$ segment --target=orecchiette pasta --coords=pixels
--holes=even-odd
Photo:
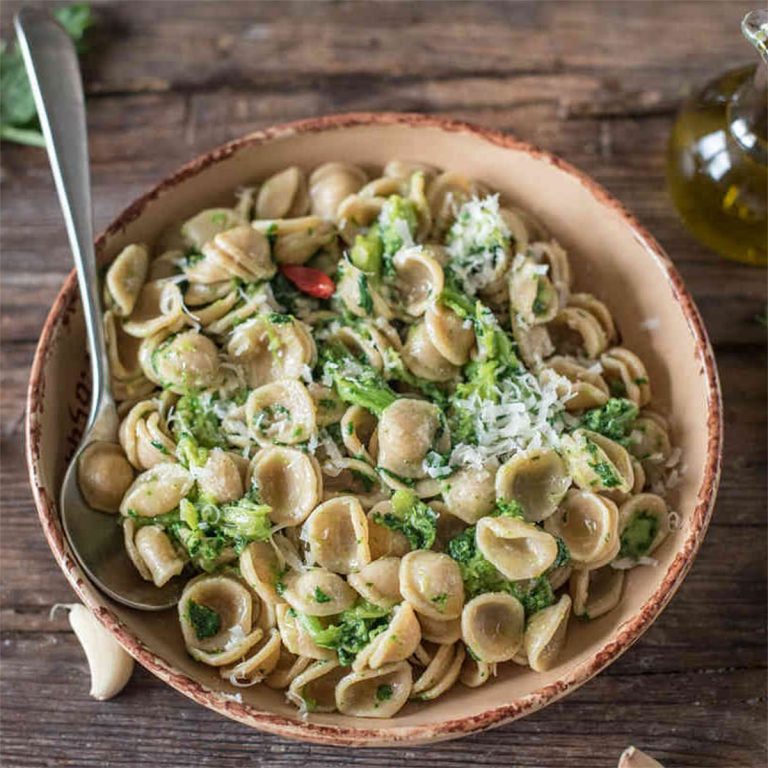
[[[559,662],[571,612],[584,619],[611,615],[635,566],[652,566],[672,529],[666,492],[685,470],[668,421],[650,407],[652,391],[646,363],[623,343],[608,300],[573,288],[579,260],[565,251],[541,222],[472,178],[409,160],[394,160],[378,171],[344,162],[280,168],[233,191],[231,199],[168,227],[153,244],[131,243],[115,257],[104,278],[104,320],[111,384],[120,415],[119,444],[95,442],[81,454],[77,473],[83,497],[94,509],[120,514],[125,548],[140,577],[160,587],[172,579],[188,579],[178,607],[182,638],[193,659],[218,669],[223,684],[237,689],[259,684],[282,690],[306,717],[317,711],[386,718],[448,693],[457,680],[472,688],[488,683],[506,661],[544,672]]]

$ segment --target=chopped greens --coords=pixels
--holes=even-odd
[[[397,490],[393,496],[391,502],[391,512],[382,513],[378,512],[373,514],[373,521],[394,531],[402,533],[408,540],[413,549],[429,549],[435,540],[438,516],[434,510],[418,498],[415,493],[409,490]]]
[[[203,640],[215,636],[221,630],[221,619],[218,613],[214,610],[193,600],[189,600],[187,604],[187,616],[198,640]]]

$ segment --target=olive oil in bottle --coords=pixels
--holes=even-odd
[[[709,83],[683,105],[670,137],[667,161],[667,181],[671,196],[685,224],[699,241],[726,257],[750,264],[764,266],[768,263],[768,81],[768,12],[756,11],[747,15],[742,23],[744,34],[758,49],[764,59],[755,66],[729,71]]]

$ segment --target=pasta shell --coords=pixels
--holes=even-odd
[[[414,652],[421,640],[421,629],[413,607],[405,601],[395,607],[389,624],[385,630],[372,641],[372,649],[366,660],[368,668],[377,669],[409,658]],[[353,664],[353,670],[359,671],[357,664]]]
[[[432,450],[445,451],[450,445],[450,436],[439,408],[435,405],[425,401],[406,398],[402,398],[395,401],[383,411],[378,426],[379,465],[399,477],[412,478],[424,477],[425,473],[423,462],[428,451]]]
[[[253,620],[255,615],[253,598],[247,588],[236,579],[228,576],[211,576],[206,574],[191,580],[185,587],[178,605],[178,609],[184,641],[189,653],[198,660],[213,666],[225,666],[241,658],[262,636],[261,630],[251,631]],[[196,611],[205,611],[209,620],[216,617],[210,626],[198,627],[195,619]]]
[[[230,359],[244,368],[246,381],[250,387],[256,387],[283,379],[299,379],[305,376],[309,366],[313,365],[317,355],[315,343],[308,329],[302,322],[292,319],[288,322],[276,322],[264,316],[259,316],[237,327],[233,332],[227,347]]]
[[[450,645],[461,639],[461,619],[459,618],[444,621],[435,619],[419,613],[418,618],[421,628],[421,634],[422,640],[441,645]]]
[[[410,551],[411,547],[406,537],[400,532],[392,530],[375,522],[373,518],[379,515],[383,516],[391,512],[391,501],[385,500],[374,505],[367,514],[369,542],[371,557],[373,561],[392,556],[400,558]]]
[[[278,525],[296,526],[302,523],[319,502],[322,496],[322,480],[319,466],[315,458],[299,450],[280,446],[271,446],[260,449],[251,461],[249,473],[251,487],[258,489],[261,500],[272,508],[271,519]]]
[[[319,250],[332,242],[336,235],[335,226],[330,222],[324,220],[317,216],[305,216],[296,218],[286,218],[252,222],[252,227],[258,232],[272,240],[272,258],[279,264],[304,264]]]
[[[349,454],[354,458],[363,460],[372,465],[376,464],[368,449],[372,437],[377,427],[377,420],[373,414],[360,406],[353,405],[346,410],[341,420],[341,430],[342,440]]]
[[[421,378],[437,382],[446,382],[458,376],[459,368],[443,356],[432,342],[424,322],[420,322],[409,327],[408,336],[402,352],[403,359],[410,371]]]
[[[536,369],[540,367],[542,361],[552,355],[555,350],[547,325],[525,326],[513,315],[510,321],[513,335],[520,355],[526,365],[530,368]]]
[[[146,338],[175,327],[178,322],[183,321],[183,302],[181,293],[177,284],[165,281],[155,281],[144,284],[140,292],[132,313],[122,326],[125,333],[135,337]]]
[[[347,411],[347,404],[339,398],[334,389],[327,387],[315,382],[307,384],[307,389],[315,404],[317,426],[322,428],[339,422]]]
[[[568,391],[559,390],[558,395],[562,397],[567,396],[565,406],[568,411],[576,411],[598,407],[603,405],[609,400],[609,388],[602,376],[568,358],[561,356],[556,356],[547,360],[547,366],[560,376],[568,380],[571,386]]]
[[[383,492],[379,476],[374,468],[366,462],[356,459],[343,458],[324,463],[323,468],[323,497],[325,501],[341,496],[354,495],[365,509],[369,508],[386,499],[387,495]]]
[[[334,219],[337,215],[338,208],[342,201],[357,192],[366,182],[367,178],[365,172],[357,166],[345,163],[333,162],[323,164],[314,170],[309,179],[309,193],[312,213],[325,219]]]
[[[287,694],[288,700],[301,709],[311,712],[332,712],[336,710],[336,703],[335,694],[337,683],[346,675],[346,670],[341,667],[337,661],[329,660],[321,660],[311,664],[291,682]]]
[[[436,259],[425,249],[421,246],[416,246],[412,248],[402,248],[393,259],[396,285],[399,298],[406,313],[413,317],[419,317],[423,315],[429,306],[442,292],[444,284],[444,276],[442,267]]]
[[[461,366],[467,363],[475,343],[475,334],[471,323],[467,324],[452,310],[436,301],[428,306],[425,313],[425,327],[430,342],[440,355],[453,365]]]
[[[265,234],[247,223],[215,235],[212,241],[204,245],[202,249],[204,259],[185,268],[186,275],[195,282],[212,283],[232,277],[236,277],[249,282],[270,279],[276,274],[276,267],[271,257],[269,240]]]
[[[651,399],[651,390],[647,370],[643,362],[636,354],[622,347],[614,347],[606,352],[601,358],[606,378],[613,393],[631,399],[639,408],[647,405]]]
[[[195,248],[199,251],[205,244],[212,240],[217,234],[247,223],[245,219],[234,209],[226,208],[205,209],[182,224],[180,231],[185,244],[189,247]]]
[[[337,709],[345,715],[361,717],[386,718],[394,716],[405,704],[410,696],[412,685],[411,665],[403,661],[374,670],[370,669],[348,674],[339,681],[335,694]]]
[[[572,434],[563,436],[561,446],[569,471],[575,484],[581,489],[595,491],[616,491],[627,494],[634,485],[634,472],[629,454],[621,445],[597,433],[577,428]]]
[[[184,252],[180,246],[178,249],[165,250],[149,262],[147,278],[150,281],[159,280],[174,276],[180,272],[180,267],[184,262]],[[181,241],[180,234],[178,239]]]
[[[153,581],[153,576],[137,549],[135,543],[135,538],[137,527],[134,518],[123,518],[122,521],[124,545],[129,558],[143,579],[147,581]]]
[[[459,642],[452,645],[441,645],[431,662],[419,678],[415,681],[413,689],[413,697],[421,701],[434,700],[451,688],[459,678],[466,654],[464,646]]]
[[[282,596],[288,604],[300,613],[311,616],[329,616],[339,614],[352,606],[357,597],[355,591],[338,575],[322,568],[313,568],[300,572],[291,572],[285,578],[285,588]]]
[[[485,684],[495,672],[495,665],[473,659],[468,653],[464,659],[460,673],[460,682],[464,685],[471,688],[479,687]]]
[[[106,275],[105,286],[108,299],[114,306],[115,314],[126,317],[131,314],[147,276],[149,261],[149,256],[146,246],[133,244],[124,248],[111,264]]]
[[[258,542],[251,542],[242,552],[239,557],[239,567],[243,578],[250,588],[266,603],[273,605],[281,601],[276,589],[277,581],[285,569],[285,560],[281,552],[272,541],[262,541]]]
[[[161,414],[159,400],[145,400],[134,405],[122,421],[118,432],[120,443],[129,462],[138,470],[150,469],[157,464],[175,461],[176,444],[169,434],[167,424]]]
[[[244,484],[238,466],[233,455],[219,448],[214,448],[209,454],[205,464],[196,474],[196,478],[200,491],[216,503],[223,503],[235,501],[241,498],[245,492]]]
[[[455,561],[446,554],[425,550],[419,550],[407,553],[401,560],[399,576],[400,580],[400,589],[403,596],[419,613],[437,620],[447,620],[459,618],[464,602],[464,589],[460,570]]]
[[[559,309],[559,299],[557,291],[547,276],[542,271],[547,267],[535,263],[532,259],[518,257],[513,264],[509,277],[510,307],[526,325],[535,325],[549,322],[554,319]]]
[[[389,305],[368,275],[348,261],[344,261],[340,265],[336,276],[337,280],[335,295],[344,305],[349,312],[357,317],[364,318],[373,315],[387,319],[393,318],[394,314]]]
[[[120,513],[127,516],[132,512],[141,517],[153,517],[167,513],[177,507],[180,501],[191,491],[194,481],[190,473],[179,464],[171,463],[164,463],[142,473],[133,482],[126,492],[120,505]]]
[[[645,521],[649,531],[653,534],[647,548],[642,552],[642,556],[650,556],[670,533],[669,520],[669,511],[666,501],[658,495],[650,493],[641,493],[631,497],[622,504],[619,510],[619,536],[623,537],[628,527],[638,521]]]
[[[157,346],[152,353],[151,358],[155,380],[163,386],[178,394],[214,387],[220,377],[219,354],[216,344],[198,331],[190,330],[172,336]]]
[[[573,280],[569,260],[565,250],[554,240],[532,242],[525,250],[526,255],[539,264],[544,264],[548,266],[548,276],[558,293],[560,305],[565,306],[570,296],[570,291]]]
[[[515,500],[521,504],[525,519],[529,522],[540,522],[554,513],[571,484],[571,480],[564,462],[554,450],[533,450],[517,454],[504,463],[496,475],[495,484],[495,497],[506,500]]]
[[[115,513],[120,509],[121,502],[125,494],[132,485],[134,472],[120,446],[114,443],[99,441],[94,441],[85,448],[78,458],[78,483],[80,491],[87,504],[93,509],[104,512]]]
[[[571,598],[567,595],[562,595],[558,603],[536,612],[529,620],[524,634],[524,644],[529,666],[536,672],[546,672],[554,666],[565,642],[567,626],[571,608]]]
[[[298,167],[292,166],[266,179],[259,191],[256,202],[256,218],[261,219],[275,219],[299,217],[303,216],[308,212],[309,202],[306,181],[302,172]]]
[[[515,518],[487,517],[478,521],[476,529],[476,541],[479,551],[507,578],[513,581],[535,578],[542,575],[556,560],[558,549],[557,543],[552,535],[531,524]]]
[[[431,237],[441,241],[455,219],[456,212],[461,205],[472,197],[480,195],[484,190],[483,186],[452,170],[438,175],[431,184],[427,196],[433,222]]]
[[[291,652],[283,645],[280,650],[280,654],[276,668],[267,677],[264,682],[269,688],[278,689],[283,689],[288,687],[292,681],[306,669],[311,664],[312,660],[307,657],[297,656]]]
[[[306,441],[316,430],[314,402],[303,384],[294,380],[280,380],[262,386],[250,392],[245,407],[245,414],[250,431],[254,439],[261,445],[268,445],[274,442],[290,445]]]
[[[556,512],[544,522],[545,530],[562,538],[568,548],[573,566],[577,568],[597,568],[613,559],[619,551],[618,509],[611,500],[596,494],[585,491],[570,490]]]
[[[139,528],[134,537],[134,543],[136,552],[148,570],[156,587],[162,587],[172,578],[181,574],[185,564],[174,548],[169,538],[161,526],[150,525]]]
[[[588,312],[595,317],[602,328],[609,344],[615,343],[617,339],[617,331],[611,314],[606,305],[591,294],[587,293],[574,293],[570,295],[568,305],[572,307],[580,308]]]
[[[365,600],[375,605],[388,609],[402,601],[402,597],[399,585],[399,577],[400,557],[382,557],[371,562],[361,568],[358,572],[349,574],[347,580],[350,586]]]
[[[461,632],[463,641],[477,658],[488,663],[510,661],[522,644],[525,625],[525,613],[522,605],[518,599],[507,593],[485,593],[474,598],[465,605],[461,617]]]
[[[392,177],[403,180],[407,180],[411,178],[413,174],[420,173],[427,179],[433,178],[436,175],[437,171],[434,167],[420,162],[401,160],[392,160],[387,162],[383,169],[383,176],[388,177]]]
[[[595,619],[610,611],[620,602],[624,581],[625,571],[606,566],[591,570],[574,570],[570,580],[569,588],[573,604],[573,613],[577,616],[589,619]]]
[[[561,309],[555,317],[548,325],[549,332],[553,343],[558,353],[566,355],[585,356],[591,359],[597,359],[608,346],[608,339],[603,327],[593,314],[581,308],[570,306]]]
[[[331,649],[318,646],[298,619],[295,610],[286,604],[276,604],[275,608],[280,635],[285,646],[290,652],[296,655],[321,660],[336,660],[336,653]]]
[[[308,544],[312,560],[322,566],[336,573],[347,574],[358,571],[370,561],[367,520],[360,502],[353,496],[342,496],[323,503],[312,512],[304,525],[302,537]]]
[[[184,304],[188,307],[199,307],[202,305],[207,305],[225,298],[229,298],[233,296],[239,298],[237,291],[233,290],[232,280],[223,280],[215,283],[189,283],[184,293]]]
[[[271,629],[264,640],[259,644],[248,658],[232,667],[220,669],[220,676],[237,687],[242,687],[257,684],[274,671],[280,658],[281,650],[281,641],[279,631],[275,629]]]
[[[122,327],[122,323],[118,321],[112,311],[104,313],[104,324],[105,338],[111,378],[126,382],[135,380],[144,376],[140,365],[138,356],[140,340],[125,333]]]
[[[440,552],[445,551],[450,541],[454,538],[462,533],[467,527],[465,521],[454,515],[449,511],[444,503],[433,500],[428,504],[438,515],[435,539],[432,549]]]
[[[351,194],[339,203],[336,215],[338,221],[339,233],[348,246],[353,245],[356,237],[362,229],[370,227],[379,216],[386,201],[383,197],[367,197],[360,194]]]

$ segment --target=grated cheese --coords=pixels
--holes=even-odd
[[[500,212],[498,194],[483,198],[474,197],[462,205],[448,234],[448,244],[446,249],[449,259],[449,266],[460,282],[463,288],[469,295],[474,296],[502,276],[508,265],[506,250],[511,234]]]
[[[456,400],[455,407],[470,412],[478,445],[460,443],[454,447],[449,461],[453,465],[462,465],[481,469],[492,459],[503,461],[516,452],[544,448],[556,448],[565,426],[562,416],[570,393],[570,383],[563,377],[552,375],[539,379],[530,373],[524,373],[501,383],[496,389],[497,401],[483,399],[474,391],[468,398]]]

